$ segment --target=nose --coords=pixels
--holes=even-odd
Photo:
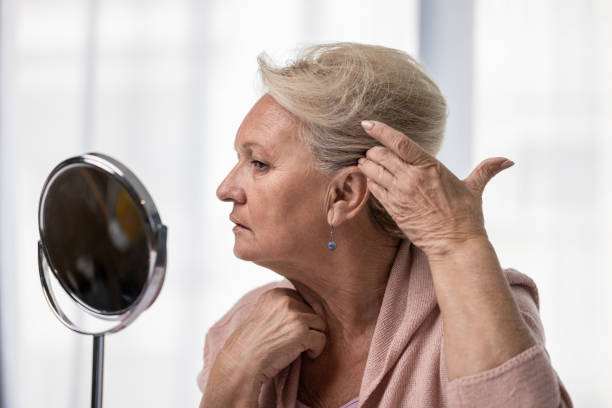
[[[246,200],[246,195],[243,188],[238,185],[236,178],[236,167],[234,167],[218,187],[216,191],[216,194],[219,200],[226,202],[234,202],[239,204],[243,204]]]

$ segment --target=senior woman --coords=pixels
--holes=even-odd
[[[460,180],[435,158],[443,138],[447,108],[441,92],[416,61],[401,51],[370,45],[337,43],[308,47],[288,66],[274,66],[261,56],[259,66],[266,92],[246,116],[235,137],[238,162],[216,191],[221,200],[233,203],[234,255],[274,271],[287,279],[260,287],[247,294],[206,333],[203,369],[198,378],[203,407],[566,407],[573,406],[544,349],[544,333],[538,312],[538,293],[532,279],[512,269],[502,270],[485,230],[481,197],[486,184],[494,175],[514,164],[505,158],[490,158],[479,164],[465,180]]]

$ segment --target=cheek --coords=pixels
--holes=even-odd
[[[275,241],[279,245],[284,245],[290,242],[308,239],[314,235],[319,235],[325,221],[319,192],[313,186],[303,187],[308,185],[302,180],[292,180],[291,182],[280,184],[270,188],[258,189],[255,195],[259,200],[252,199],[250,203],[250,215],[260,234],[264,234],[269,239]]]

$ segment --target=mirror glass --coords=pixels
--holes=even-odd
[[[117,179],[95,167],[82,164],[68,166],[55,175],[48,188],[41,214],[44,227],[41,232],[53,273],[69,294],[85,306],[98,313],[118,314],[130,307],[144,290],[150,266],[150,254],[145,214],[141,207],[144,203],[137,202]]]

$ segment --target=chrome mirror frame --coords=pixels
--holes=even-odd
[[[89,153],[65,160],[55,167],[47,178],[40,196],[38,218],[40,239],[38,243],[38,259],[39,273],[44,296],[55,316],[68,328],[78,333],[94,336],[94,349],[92,387],[92,407],[102,407],[102,387],[104,344],[104,335],[116,332],[126,327],[154,302],[161,290],[165,276],[166,266],[166,252],[167,228],[162,222],[153,200],[138,178],[126,167],[116,160],[106,155],[98,153]],[[137,208],[144,222],[149,254],[149,265],[147,277],[143,289],[135,301],[124,309],[114,313],[95,309],[81,300],[61,278],[57,270],[52,263],[45,240],[46,235],[44,213],[45,203],[49,189],[60,174],[75,167],[90,167],[109,175],[123,187],[134,201],[139,204]],[[51,287],[52,277],[56,280],[79,309],[98,320],[110,322],[109,326],[99,330],[92,330],[80,326],[63,311]]]

